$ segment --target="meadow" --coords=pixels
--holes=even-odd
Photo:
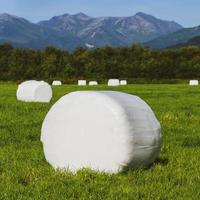
[[[110,88],[104,85],[93,87],[80,87],[72,85],[65,85],[58,87],[53,87],[54,95],[50,104],[36,103],[27,103],[16,101],[16,93],[17,85],[0,83],[0,200],[27,200],[31,199],[54,200],[74,199],[87,200],[110,199],[114,200],[155,199],[200,199],[200,94],[200,86],[194,87],[186,85],[133,85]],[[162,127],[162,146],[159,158],[149,168],[133,170],[117,174],[112,174],[100,173],[87,169],[80,170],[77,174],[56,172],[46,161],[43,152],[42,145],[40,141],[41,127],[44,117],[52,105],[63,95],[75,90],[115,90],[137,95],[146,101],[154,111]]]

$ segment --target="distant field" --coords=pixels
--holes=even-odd
[[[38,200],[56,200],[77,199],[84,200],[111,199],[115,200],[138,199],[200,199],[200,94],[200,87],[192,87],[185,85],[135,85],[113,88],[108,88],[107,86],[89,87],[80,87],[69,85],[64,85],[60,87],[54,87],[54,96],[51,104],[29,103],[18,102],[15,97],[17,85],[11,84],[0,84],[0,199],[5,200],[27,200],[31,199]],[[43,120],[50,107],[62,96],[72,91],[89,89],[106,90],[111,89],[125,92],[137,95],[143,99],[151,106],[160,122],[162,127],[163,143],[159,159],[148,169],[133,170],[128,172],[115,175],[110,175],[103,173],[98,173],[88,170],[82,170],[76,174],[55,172],[52,168],[45,160],[41,143],[40,142],[40,131]]]

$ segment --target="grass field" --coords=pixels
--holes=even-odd
[[[38,199],[45,200],[84,199],[88,200],[109,199],[129,200],[136,199],[200,199],[200,93],[200,87],[192,87],[184,85],[133,85],[115,88],[109,88],[105,86],[91,87],[63,86],[54,88],[54,96],[51,104],[29,103],[18,102],[15,96],[17,85],[11,84],[0,84],[0,200],[21,200]],[[163,142],[160,156],[152,166],[147,169],[132,170],[127,172],[115,175],[94,172],[90,170],[81,170],[76,174],[55,172],[52,168],[45,160],[41,143],[40,142],[40,131],[43,120],[46,114],[50,108],[60,97],[69,92],[83,89],[86,90],[92,89],[105,90],[112,89],[138,95],[143,99],[151,106],[160,122],[162,127]]]

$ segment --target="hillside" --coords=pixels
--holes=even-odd
[[[146,46],[153,48],[164,48],[186,43],[187,41],[195,37],[200,35],[200,26],[196,26],[198,27],[189,28],[185,28],[171,34],[163,36],[160,37],[150,41],[144,44]]]

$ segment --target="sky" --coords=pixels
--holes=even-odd
[[[7,13],[21,17],[25,18],[32,22],[36,22],[49,19],[54,16],[60,15],[66,13],[73,14],[77,13],[82,12],[90,16],[96,17],[103,16],[131,16],[138,12],[143,12],[165,20],[171,20],[175,21],[179,23],[185,27],[191,27],[195,26],[200,25],[200,0],[0,0],[0,13]]]

